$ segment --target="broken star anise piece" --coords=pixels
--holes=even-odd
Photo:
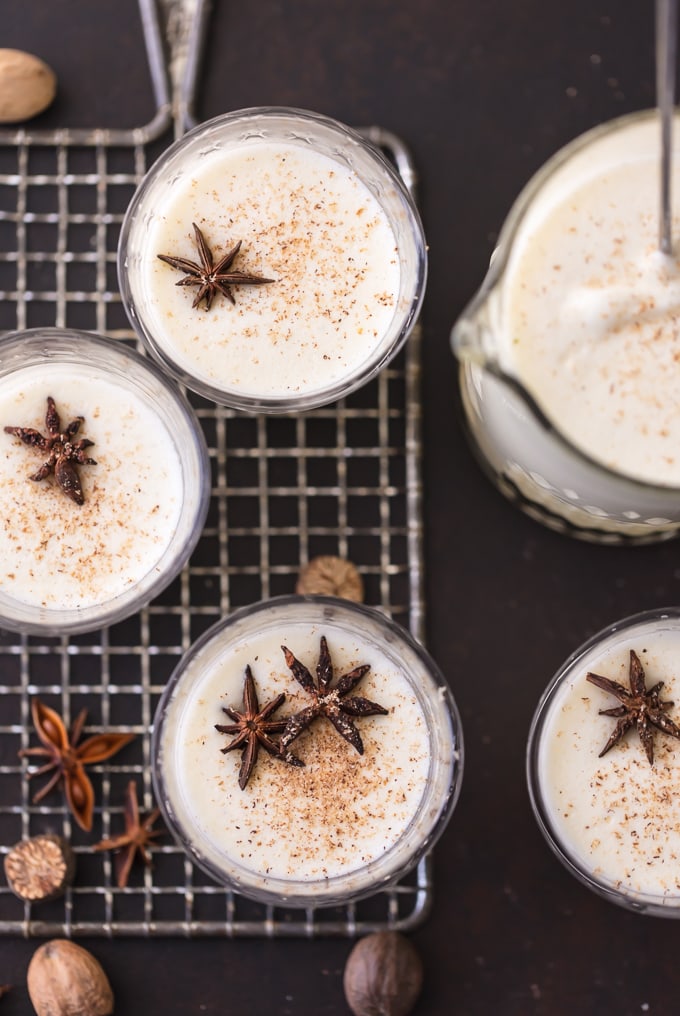
[[[23,749],[18,752],[20,757],[41,757],[49,759],[46,763],[28,774],[29,778],[52,772],[52,776],[33,798],[34,803],[40,802],[59,782],[63,784],[69,808],[79,826],[86,831],[91,831],[94,805],[94,791],[84,766],[100,763],[110,758],[134,738],[135,734],[103,733],[94,735],[79,744],[87,713],[84,708],[76,717],[69,735],[61,717],[53,710],[34,698],[31,704],[33,724],[43,747]]]
[[[274,280],[231,270],[231,266],[241,248],[242,240],[233,247],[215,264],[212,253],[201,230],[196,223],[192,223],[197,248],[199,253],[200,263],[181,257],[159,254],[158,258],[172,267],[185,273],[185,277],[176,282],[176,286],[197,286],[198,290],[191,307],[196,309],[204,299],[206,310],[210,310],[215,295],[219,292],[235,305],[235,300],[230,286],[239,285],[263,285],[272,283]]]
[[[281,744],[284,751],[316,718],[323,717],[329,720],[341,736],[353,746],[359,754],[363,754],[364,748],[360,733],[350,718],[374,715],[388,715],[388,710],[381,705],[357,696],[346,697],[370,669],[370,665],[361,665],[339,678],[335,687],[331,687],[334,675],[332,662],[326,639],[323,635],[320,640],[320,650],[317,667],[317,685],[307,668],[285,646],[281,646],[288,667],[296,679],[313,698],[313,703],[289,718],[281,739]]]
[[[31,428],[5,426],[4,431],[17,437],[25,444],[38,448],[47,457],[40,468],[28,478],[34,481],[41,481],[53,472],[59,486],[66,496],[79,505],[84,504],[84,496],[76,465],[95,465],[97,461],[87,455],[85,451],[95,443],[85,437],[77,441],[73,440],[83,422],[83,417],[79,416],[70,422],[64,431],[61,430],[61,421],[53,398],[48,395],[45,422],[47,432],[46,436]]]
[[[666,711],[675,704],[671,701],[661,701],[659,697],[664,681],[659,681],[651,689],[646,688],[644,670],[637,654],[632,649],[630,653],[629,676],[630,692],[617,682],[589,671],[586,680],[616,697],[622,705],[608,709],[599,710],[599,714],[618,718],[618,722],[599,756],[603,756],[635,725],[650,765],[654,763],[654,752],[653,727],[673,737],[680,739],[680,728],[667,716]]]
[[[140,817],[136,783],[131,779],[126,788],[124,806],[125,832],[101,841],[92,847],[94,851],[115,850],[114,861],[118,888],[126,888],[129,876],[135,858],[138,852],[146,865],[150,866],[152,862],[148,847],[153,839],[164,834],[165,830],[161,829],[154,830],[153,826],[160,816],[160,809],[156,808],[147,816]]]
[[[243,712],[238,711],[230,707],[223,707],[223,711],[235,722],[225,725],[215,725],[215,729],[221,733],[235,735],[232,741],[220,750],[225,754],[239,747],[243,752],[239,775],[239,787],[244,790],[256,764],[260,745],[272,755],[280,758],[290,764],[302,767],[304,763],[290,752],[282,751],[281,744],[271,739],[270,734],[282,732],[286,726],[286,720],[273,720],[269,719],[285,700],[285,694],[281,693],[277,697],[260,709],[252,671],[248,664],[245,669]]]

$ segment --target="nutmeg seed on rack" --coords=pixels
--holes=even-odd
[[[40,946],[34,954],[28,967],[27,980],[28,993],[37,1016],[112,1016],[114,1004],[113,994],[108,980],[100,964],[90,952],[72,942],[64,939],[54,939]]]
[[[67,886],[72,882],[75,869],[75,856],[68,843],[62,838],[56,835],[46,834],[23,840],[16,844],[5,857],[4,868],[9,888],[21,899],[34,903],[51,900],[63,895]]]
[[[56,93],[56,76],[49,66],[39,58],[31,54],[20,50],[0,48],[0,123],[14,123],[30,119],[46,109],[52,102]]]
[[[332,555],[320,555],[309,561],[300,571],[295,592],[300,595],[320,595],[335,596],[360,603],[364,600],[364,586],[362,578],[355,564],[344,558]]]

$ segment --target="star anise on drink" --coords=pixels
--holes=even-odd
[[[230,707],[223,707],[223,711],[235,722],[225,725],[215,725],[215,729],[221,733],[235,735],[232,741],[220,750],[225,754],[239,747],[243,752],[239,775],[239,785],[242,790],[246,787],[257,761],[260,745],[269,753],[293,765],[300,766],[305,764],[293,754],[282,749],[280,743],[273,740],[270,735],[274,733],[280,733],[286,728],[286,720],[271,720],[270,718],[285,701],[285,693],[280,694],[261,709],[260,708],[251,667],[247,665],[245,669],[243,700],[243,712]]]
[[[46,436],[31,428],[5,426],[4,431],[17,437],[25,444],[38,448],[47,457],[42,465],[29,479],[40,482],[53,472],[59,486],[66,496],[79,505],[84,504],[84,496],[76,465],[94,465],[97,461],[87,455],[85,451],[95,443],[86,438],[73,441],[83,422],[83,416],[75,417],[62,432],[60,418],[53,398],[48,395],[45,422],[47,432]]]
[[[323,717],[330,721],[340,735],[354,747],[360,755],[364,750],[360,733],[350,717],[361,717],[373,715],[388,715],[388,709],[365,698],[348,695],[370,669],[370,665],[360,665],[338,679],[337,684],[333,687],[334,670],[326,638],[321,635],[319,656],[316,670],[317,680],[316,685],[310,672],[293,654],[287,647],[281,646],[288,667],[296,679],[313,698],[312,704],[290,717],[281,738],[281,744],[284,750],[317,718]]]
[[[31,704],[33,724],[43,746],[19,750],[19,757],[40,757],[49,759],[46,763],[28,774],[29,779],[35,776],[52,773],[51,777],[33,798],[34,804],[40,801],[54,788],[62,782],[69,808],[78,825],[85,831],[90,831],[92,826],[94,803],[94,791],[90,780],[85,770],[86,766],[100,763],[110,758],[134,738],[135,734],[115,733],[103,733],[94,735],[79,744],[87,713],[84,708],[76,717],[69,735],[60,715],[34,697]]]
[[[156,808],[147,816],[140,816],[136,784],[134,780],[130,780],[126,789],[124,803],[124,811],[125,831],[109,838],[104,839],[92,847],[94,851],[115,850],[114,859],[117,885],[121,888],[126,887],[135,857],[138,853],[149,867],[152,862],[149,850],[150,841],[164,834],[165,830],[161,829],[154,830],[153,826],[160,816],[160,809]]]
[[[253,275],[230,269],[242,246],[242,240],[233,247],[215,264],[212,253],[201,230],[196,223],[192,223],[196,245],[199,255],[200,263],[181,257],[159,254],[158,258],[172,267],[185,273],[185,277],[176,282],[176,286],[197,286],[198,290],[191,307],[196,309],[204,299],[206,310],[210,310],[215,295],[219,292],[235,305],[235,300],[230,286],[239,285],[263,285],[272,283],[274,280]]]
[[[632,649],[630,653],[629,676],[630,691],[617,682],[602,676],[589,672],[586,679],[601,689],[614,695],[620,702],[621,706],[599,710],[599,714],[618,718],[618,722],[599,756],[603,756],[635,725],[650,765],[654,763],[654,752],[653,727],[673,737],[680,739],[680,728],[667,716],[666,711],[674,705],[673,701],[661,701],[659,696],[664,684],[662,680],[649,689],[646,688],[644,670],[637,654]]]

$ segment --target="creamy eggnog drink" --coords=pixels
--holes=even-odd
[[[453,332],[458,353],[469,361],[463,373],[464,402],[478,450],[507,491],[510,486],[528,509],[560,528],[571,525],[576,535],[616,535],[646,538],[674,534],[680,522],[680,411],[677,398],[680,357],[680,259],[659,253],[660,128],[656,116],[644,114],[607,124],[573,143],[546,166],[519,200],[502,235],[498,253],[484,291]],[[680,169],[676,158],[674,188],[680,188]],[[490,371],[473,364],[483,359]]]
[[[418,217],[408,193],[384,160],[352,131],[317,115],[285,110],[253,111],[227,115],[200,126],[172,147],[151,170],[131,204],[121,236],[120,261],[121,288],[132,322],[159,360],[190,387],[219,402],[243,408],[272,411],[306,407],[335,399],[369,378],[395,354],[409,332],[424,289],[424,246]]]
[[[677,791],[680,779],[680,613],[677,609],[637,615],[599,634],[569,660],[551,683],[537,711],[530,738],[528,758],[530,788],[538,822],[557,856],[589,887],[612,900],[642,911],[680,917],[680,798]]]
[[[205,483],[201,478],[204,450],[192,413],[165,381],[140,358],[101,340],[71,332],[45,331],[23,333],[0,343],[0,519],[4,533],[0,546],[0,622],[12,627],[77,630],[101,625],[135,609],[174,576],[196,540],[205,508]]]
[[[407,634],[375,611],[333,599],[289,597],[269,601],[238,612],[209,631],[178,667],[159,706],[154,735],[156,793],[170,827],[191,856],[217,880],[261,900],[284,900],[290,905],[323,904],[357,897],[388,884],[413,865],[441,832],[455,803],[462,772],[460,725],[451,696],[433,663]]]

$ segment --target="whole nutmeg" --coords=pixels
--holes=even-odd
[[[56,92],[56,76],[49,66],[36,56],[20,50],[0,48],[0,123],[12,123],[30,119],[46,109],[54,99]]]
[[[359,940],[350,953],[345,967],[343,984],[347,1003],[355,1016],[409,1016],[422,989],[423,969],[421,958],[412,943],[398,932],[386,931],[371,934]]]
[[[45,834],[23,840],[14,846],[5,857],[4,868],[9,888],[20,898],[33,903],[55,899],[63,894],[72,881],[75,869],[75,855],[67,842],[61,837],[51,834]]]
[[[332,555],[320,555],[309,561],[300,571],[296,586],[296,593],[302,595],[321,595],[334,596],[361,603],[364,597],[364,584],[356,565],[347,559]]]
[[[105,973],[97,960],[85,949],[68,940],[54,939],[40,946],[34,954],[28,967],[27,984],[29,995],[37,1016],[112,1016],[114,1004],[113,994]]]

